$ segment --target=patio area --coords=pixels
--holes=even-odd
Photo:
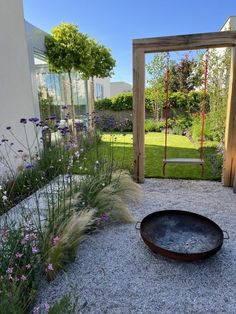
[[[223,230],[227,230],[230,236],[230,240],[225,240],[222,249],[214,256],[207,260],[197,262],[187,263],[171,260],[154,254],[145,246],[138,231],[133,224],[113,224],[92,235],[79,248],[76,260],[66,268],[65,272],[60,274],[53,282],[49,283],[43,281],[39,290],[38,304],[47,301],[53,303],[72,288],[79,299],[78,313],[107,313],[111,314],[146,313],[150,314],[159,313],[235,313],[236,303],[235,297],[236,291],[236,194],[233,194],[232,189],[224,187],[218,182],[151,179],[147,179],[143,185],[144,195],[142,204],[130,208],[138,222],[149,213],[160,210],[171,209],[189,210],[206,216],[216,222]]]

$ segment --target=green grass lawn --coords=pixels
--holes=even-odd
[[[97,150],[92,150],[90,153],[86,163],[88,168],[90,160],[95,160],[112,154],[116,162],[120,166],[128,169],[132,171],[133,158],[132,133],[123,134],[117,133],[114,134],[106,133],[102,137],[102,141]],[[220,171],[221,159],[215,157],[216,147],[216,142],[206,142],[204,149],[205,169],[203,178],[201,175],[201,168],[199,165],[179,164],[170,164],[166,166],[166,177],[171,178],[199,179],[220,180]],[[145,136],[145,177],[163,177],[162,168],[163,168],[164,146],[164,133],[149,132]],[[195,145],[185,136],[168,134],[168,147],[167,158],[199,158],[199,151]]]

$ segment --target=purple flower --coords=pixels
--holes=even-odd
[[[20,121],[20,123],[25,124],[27,123],[27,119],[23,118],[21,118]]]
[[[68,108],[67,105],[63,105],[62,108],[64,110],[66,110]]]
[[[53,265],[52,263],[49,263],[46,268],[45,270],[46,272],[51,271],[53,271],[54,270]]]
[[[33,310],[33,314],[39,314],[40,307],[34,307]]]
[[[32,247],[32,252],[33,254],[37,254],[39,251],[40,250],[36,247]]]
[[[26,281],[27,277],[24,275],[23,275],[19,278],[23,281]]]
[[[26,269],[30,269],[31,268],[31,264],[27,264],[26,266],[25,264]]]
[[[18,150],[19,153],[23,153],[23,150],[19,149],[21,150]]]
[[[30,163],[29,163],[25,166],[25,170],[26,168],[28,170],[33,168],[33,165]]]
[[[12,274],[13,272],[13,267],[9,267],[6,272],[9,274]]]
[[[23,256],[23,254],[18,252],[15,254],[15,256],[18,260],[19,259]]]
[[[55,236],[57,237],[54,237],[52,241],[53,243],[53,245],[55,245],[59,242],[60,238],[61,237]]]
[[[56,116],[55,115],[51,115],[50,118],[50,120],[55,120],[56,118]]]
[[[5,139],[5,138],[0,141],[3,143],[8,142],[8,139]]]
[[[31,233],[30,235],[29,233],[29,240],[32,241],[37,239],[37,235],[35,233]]]
[[[9,130],[12,128],[9,126],[7,126],[6,129]]]
[[[28,119],[30,120],[29,121],[33,123],[36,123],[40,120],[36,117],[32,117]]]
[[[50,305],[48,303],[44,303],[44,307],[47,312],[50,308]]]

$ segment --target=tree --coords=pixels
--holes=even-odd
[[[180,92],[187,93],[195,89],[200,86],[201,86],[202,82],[203,74],[203,67],[199,66],[198,67],[198,62],[194,59],[189,59],[188,55],[185,56],[185,57],[180,60],[180,62],[176,63],[176,62],[171,64],[170,69],[170,83],[169,85],[170,91],[175,92]]]
[[[91,50],[89,42],[88,36],[80,32],[79,31],[79,27],[75,25],[63,22],[59,26],[52,28],[52,36],[45,36],[46,56],[50,71],[57,73],[63,73],[67,72],[69,80],[71,102],[72,112],[72,116],[73,128],[75,121],[75,111],[74,107],[73,94],[72,77],[71,75],[73,70],[83,73],[86,71],[86,67],[90,60],[90,52]]]
[[[165,53],[161,53],[155,54],[155,55],[152,61],[146,65],[146,67],[148,75],[148,80],[147,80],[149,87],[147,92],[149,96],[153,99],[154,99],[153,106],[153,110],[152,110],[154,117],[154,119],[158,120],[160,115],[160,111],[162,110],[163,106],[163,101],[165,98],[165,86],[166,74],[167,58],[168,54],[164,52]]]
[[[110,77],[113,73],[113,67],[114,69],[116,63],[114,59],[112,57],[110,49],[100,44],[93,39],[89,39],[90,51],[90,59],[86,67],[84,68],[83,73],[83,78],[87,79],[91,77],[91,89],[90,112],[92,113],[94,110],[94,78],[96,77],[101,78]]]

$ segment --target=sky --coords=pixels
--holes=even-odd
[[[24,6],[24,16],[27,21],[49,33],[51,28],[63,21],[79,25],[80,31],[86,33],[102,44],[110,48],[114,59],[116,60],[116,67],[111,81],[124,81],[132,84],[132,40],[138,38],[154,37],[217,31],[221,28],[229,16],[236,15],[236,0],[143,0],[80,0],[23,0]]]

